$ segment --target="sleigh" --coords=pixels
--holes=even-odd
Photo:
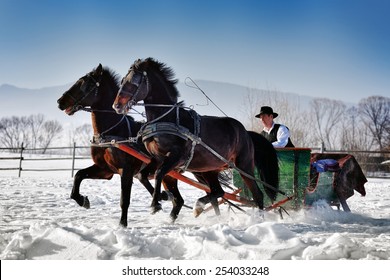
[[[340,209],[341,205],[344,211],[350,211],[346,201],[356,191],[363,196],[366,194],[364,187],[367,180],[355,158],[351,155],[347,154],[311,153],[311,149],[301,148],[285,148],[277,150],[279,165],[280,184],[279,189],[286,193],[290,199],[285,201],[279,193],[276,202],[273,203],[265,196],[265,205],[276,205],[288,209],[297,210],[303,208],[309,208],[319,202],[323,201]],[[251,195],[244,187],[242,179],[237,172],[233,172],[233,182],[235,187],[244,189],[241,194],[249,199]],[[264,186],[259,187],[264,191]],[[256,177],[261,177],[257,173]]]
[[[364,186],[367,180],[355,158],[351,155],[345,154],[311,153],[311,150],[306,148],[286,148],[277,150],[279,165],[280,184],[279,189],[280,191],[275,202],[270,201],[268,197],[264,196],[264,202],[267,211],[281,207],[285,209],[296,210],[311,207],[320,201],[324,201],[330,205],[339,208],[342,206],[344,211],[350,211],[346,201],[356,191],[363,196],[366,194]],[[251,193],[245,187],[241,177],[237,171],[232,170],[234,190],[230,192],[226,191],[221,203],[225,202],[229,203],[238,203],[243,206],[253,206]],[[169,176],[207,192],[209,191],[209,187],[182,174],[176,171],[170,171]],[[133,147],[125,144],[115,144],[116,147],[129,154],[147,163],[150,162],[150,158]],[[322,170],[316,169],[316,163],[330,159],[337,163],[337,167],[325,168]],[[255,177],[260,178],[259,174],[255,172]],[[261,190],[264,191],[264,186],[260,185]]]
[[[366,195],[364,185],[367,181],[357,161],[352,155],[346,154],[311,153],[311,150],[306,148],[285,148],[277,150],[279,165],[280,184],[279,188],[280,192],[275,202],[270,201],[268,197],[264,197],[264,204],[267,205],[266,210],[270,210],[280,207],[287,209],[297,210],[303,208],[311,207],[320,201],[324,201],[331,205],[340,209],[340,204],[344,211],[351,211],[345,201],[357,191],[362,195]],[[252,198],[251,194],[244,184],[238,171],[232,170],[234,190],[226,192],[221,202],[229,202],[238,203],[244,206],[253,206]],[[205,191],[209,192],[209,187],[182,174],[176,171],[171,171],[169,175],[183,182]],[[125,144],[115,144],[116,147],[148,164],[150,158],[133,147]],[[330,159],[337,163],[337,167],[324,168],[324,170],[320,170],[316,168],[316,164],[323,160],[328,160]],[[255,177],[260,178],[259,174],[255,172]],[[260,187],[264,192],[264,187],[260,183]]]

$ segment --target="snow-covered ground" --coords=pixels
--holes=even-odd
[[[362,197],[357,193],[347,201],[353,213],[338,211],[320,202],[317,207],[308,210],[292,211],[281,220],[277,213],[268,212],[262,217],[254,210],[249,209],[247,215],[226,206],[221,206],[222,216],[216,217],[212,211],[194,219],[191,209],[183,208],[178,220],[172,224],[169,218],[171,202],[163,202],[163,211],[151,216],[149,210],[150,196],[136,179],[134,184],[129,212],[129,225],[126,229],[119,226],[120,210],[120,183],[119,176],[115,176],[111,181],[95,180],[85,180],[81,186],[81,193],[89,197],[92,206],[89,210],[79,207],[69,196],[73,184],[69,172],[24,172],[21,178],[17,178],[17,171],[0,172],[0,260],[21,259],[47,260],[52,259],[66,260],[71,259],[105,259],[188,260],[227,259],[231,260],[318,259],[354,259],[367,260],[390,259],[390,179],[369,179],[365,186],[367,191],[366,197]],[[191,206],[204,193],[193,187],[180,182],[180,189],[187,205]]]

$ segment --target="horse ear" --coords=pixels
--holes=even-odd
[[[103,71],[103,67],[101,63],[99,63],[99,64],[95,71],[97,74],[101,75]]]

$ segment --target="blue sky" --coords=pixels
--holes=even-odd
[[[64,84],[72,82],[101,63],[124,75],[134,60],[138,58],[154,57],[172,67],[181,82],[187,77],[226,82],[247,86],[357,102],[361,99],[373,95],[390,96],[390,1],[382,0],[299,0],[295,1],[279,0],[220,0],[181,0],[103,1],[81,0],[53,1],[45,0],[0,0],[0,85],[5,83],[28,88],[38,88]]]

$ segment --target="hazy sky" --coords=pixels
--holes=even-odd
[[[237,1],[190,0],[151,0],[103,1],[81,0],[52,1],[46,0],[0,0],[0,85],[5,83],[28,88],[37,88],[70,83],[101,63],[124,75],[136,58],[154,57],[173,68],[180,81],[184,81],[185,77],[227,82],[246,86],[290,92],[318,97],[325,97],[357,102],[362,98],[374,95],[390,96],[390,0],[309,0],[303,1],[271,0]]]

